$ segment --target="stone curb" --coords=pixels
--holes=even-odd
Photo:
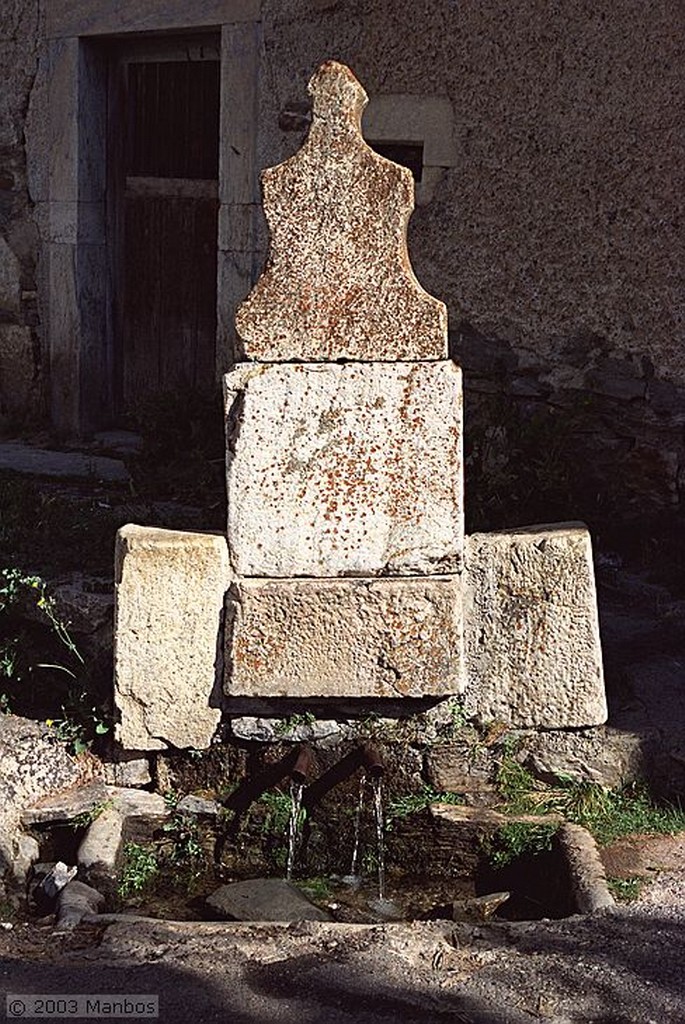
[[[595,840],[589,831],[580,825],[566,823],[559,829],[558,837],[569,868],[570,879],[578,911],[582,914],[592,913],[598,910],[615,906],[615,901],[608,888],[605,872]]]

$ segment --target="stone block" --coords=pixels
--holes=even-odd
[[[458,577],[393,580],[244,580],[234,586],[227,600],[226,631],[227,692],[232,696],[289,697],[349,697],[398,698],[455,693],[462,689],[461,636],[461,584]]]
[[[61,891],[57,900],[56,925],[53,935],[65,934],[77,927],[84,917],[97,914],[105,902],[105,897],[95,889],[80,881],[72,880]]]
[[[495,761],[489,749],[479,742],[477,735],[467,741],[461,740],[431,744],[426,755],[426,768],[429,781],[436,791],[469,794],[484,794],[490,792],[495,780]]]
[[[32,865],[40,859],[40,848],[38,842],[33,836],[27,835],[19,835],[17,841],[14,859],[12,864],[12,868],[14,879],[19,884],[25,885],[31,869]]]
[[[46,11],[46,32],[47,36],[110,35],[123,32],[164,32],[173,29],[187,29],[190,22],[197,27],[213,27],[225,21],[237,22],[258,20],[260,16],[260,0],[232,0],[228,8],[225,0],[195,0],[191,19],[189,15],[187,0],[147,0],[143,5],[136,0],[120,0],[115,4],[104,4],[90,0],[51,0]]]
[[[116,548],[115,647],[115,700],[121,716],[116,735],[124,748],[137,750],[164,749],[168,746],[199,749],[208,747],[221,715],[218,707],[211,704],[217,676],[217,650],[224,596],[230,581],[227,546],[223,536],[171,531],[127,525],[118,532]]]
[[[328,912],[314,905],[291,883],[285,879],[271,878],[256,878],[229,884],[222,886],[206,899],[207,906],[220,918],[234,920],[269,921],[328,921],[332,918]]]
[[[103,769],[105,781],[110,784],[115,786],[136,788],[149,785],[152,781],[149,762],[146,757],[138,757],[134,756],[127,758],[123,755],[117,762],[104,764]]]
[[[437,803],[429,804],[431,847],[431,870],[438,871],[441,867],[453,877],[474,877],[483,861],[484,843],[506,825],[530,826],[547,826],[553,828],[561,824],[561,816],[552,814],[542,815],[525,814],[519,815],[505,814],[489,807]],[[426,823],[422,822],[420,833],[415,833],[417,843],[426,833]]]
[[[262,173],[264,209],[272,237],[266,271],[237,313],[236,326],[249,358],[263,361],[372,360],[444,359],[447,354],[447,317],[445,305],[423,290],[413,274],[407,250],[407,224],[415,203],[412,172],[379,156],[362,140],[361,116],[368,97],[350,70],[334,60],[322,64],[308,84],[313,100],[313,119],[306,143],[292,158]]]
[[[244,577],[349,576],[449,574],[461,568],[463,541],[462,402],[460,369],[450,361],[420,363],[240,365],[224,377],[227,415],[228,535],[232,563],[237,573]]]
[[[101,456],[88,455],[78,452],[64,452],[38,448],[20,441],[5,441],[0,444],[0,470],[35,476],[87,479],[85,480],[129,484],[130,476],[123,461]]]
[[[570,523],[557,526],[534,526],[515,531],[469,536],[466,547],[464,605],[467,685],[465,700],[467,714],[526,728],[574,728],[602,724],[607,715],[590,534],[582,524]]]
[[[75,786],[61,792],[46,796],[22,811],[21,820],[25,827],[50,824],[59,824],[81,818],[85,819],[109,802],[110,794],[104,783],[99,780],[95,780],[84,785]]]

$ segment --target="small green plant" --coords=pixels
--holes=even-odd
[[[468,718],[465,707],[463,697],[459,696],[453,698],[450,711],[451,725],[454,731],[458,731],[464,728],[468,722]]]
[[[105,735],[109,730],[109,726],[95,706],[88,707],[83,702],[87,701],[88,696],[86,692],[82,691],[80,697],[81,704],[75,713],[69,711],[68,706],[62,705],[62,717],[54,719],[47,719],[46,723],[53,731],[57,739],[65,743],[72,753],[78,756],[91,747],[94,736]],[[70,695],[69,704],[73,706],[74,698]]]
[[[438,733],[445,738],[451,738],[456,736],[468,726],[469,720],[465,710],[463,698],[461,696],[451,697],[446,716],[442,716],[437,728]]]
[[[113,806],[112,800],[105,800],[96,804],[90,809],[81,813],[71,820],[70,824],[73,829],[86,828],[96,820],[104,811]]]
[[[316,720],[316,716],[310,712],[299,714],[294,714],[278,721],[274,727],[274,733],[278,736],[285,736],[292,732],[298,728],[312,725]]]
[[[257,806],[261,805],[265,810],[260,832],[283,837],[287,830],[292,807],[292,801],[289,795],[278,790],[271,790],[263,793],[256,803]],[[305,812],[301,809],[302,820],[299,824],[303,824]]]
[[[124,863],[117,890],[119,897],[125,899],[133,895],[142,893],[150,884],[157,874],[159,869],[157,855],[153,848],[133,842],[127,842],[124,848]]]
[[[373,874],[378,868],[378,856],[376,850],[372,849],[367,849],[362,853],[361,860],[361,867],[362,873],[366,875]]]
[[[1,568],[0,573],[0,662],[0,711],[7,713],[11,711],[41,717],[48,714],[47,724],[53,728],[56,738],[66,743],[74,754],[79,754],[90,747],[94,739],[110,730],[103,712],[93,704],[83,679],[85,664],[66,623],[58,616],[56,601],[47,593],[47,584],[40,577],[27,574],[17,568]],[[37,660],[35,650],[46,653],[51,660]]]
[[[636,900],[639,896],[648,879],[636,877],[627,879],[619,878],[608,878],[607,883],[612,894],[618,902],[630,902]]]
[[[57,616],[54,598],[48,595],[46,582],[38,576],[27,575],[17,568],[2,568],[0,572],[0,614],[5,613],[24,602],[34,603],[36,608],[42,613],[57,638],[77,661],[83,666],[83,659],[71,636],[67,625]],[[10,640],[5,640],[0,650],[0,668],[8,678],[15,674],[17,667],[17,645],[20,639],[15,637]],[[63,671],[76,679],[74,672],[65,665],[39,663],[36,667],[51,668]]]
[[[313,902],[322,902],[328,900],[331,894],[329,879],[322,877],[315,877],[302,880],[298,880],[297,885]]]
[[[492,866],[496,868],[503,867],[525,854],[538,854],[551,849],[554,835],[559,827],[555,824],[531,824],[519,822],[513,822],[502,826],[484,841],[484,849]]]
[[[0,897],[0,921],[7,922],[11,922],[15,920],[17,913],[15,906],[8,900]]]
[[[204,859],[205,853],[198,824],[195,818],[181,812],[175,812],[170,820],[163,825],[162,829],[168,844],[167,857],[172,864],[188,866],[194,869],[199,869],[199,862]]]
[[[419,791],[398,796],[388,802],[385,813],[386,831],[392,831],[393,824],[396,820],[405,818],[422,811],[433,803],[461,804],[464,797],[460,794],[437,791],[429,785],[423,784]]]

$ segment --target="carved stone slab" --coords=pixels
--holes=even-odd
[[[453,694],[463,689],[461,605],[462,585],[459,576],[371,580],[242,580],[234,584],[227,599],[226,630],[226,692],[232,696],[367,697],[395,698]]]
[[[414,204],[414,185],[410,171],[375,154],[362,138],[360,118],[368,97],[350,70],[345,66],[330,60],[317,69],[308,86],[313,99],[313,122],[304,147],[290,159],[262,173],[264,209],[272,236],[266,271],[236,315],[236,325],[248,359],[261,361],[374,360],[444,359],[447,354],[447,318],[444,304],[426,293],[415,278],[407,254],[406,229]]]
[[[240,365],[225,377],[227,420],[228,539],[232,567],[239,576],[312,577],[443,574],[460,571],[463,545],[463,512],[461,443],[462,399],[460,370],[451,361],[415,363]]]
[[[599,725],[606,721],[607,713],[590,535],[583,524],[569,523],[552,526],[540,526],[500,533],[476,534],[467,538],[465,564],[466,659],[468,682],[465,697],[467,713],[523,728],[556,729]]]
[[[116,546],[115,653],[115,701],[121,717],[116,737],[125,749],[158,750],[168,746],[199,749],[208,747],[221,715],[212,697],[217,677],[216,660],[223,602],[230,580],[226,539],[212,534],[189,533],[130,525],[118,531]]]

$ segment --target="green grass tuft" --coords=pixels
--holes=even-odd
[[[584,826],[592,833],[600,845],[606,845],[621,836],[637,833],[673,834],[685,830],[685,812],[681,807],[657,803],[648,792],[644,784],[632,783],[618,790],[609,790],[595,783],[579,781],[567,775],[558,776],[556,784],[547,784],[539,781],[512,757],[505,757],[500,766],[497,778],[497,788],[503,799],[503,811],[513,814],[558,814],[567,820]]]

